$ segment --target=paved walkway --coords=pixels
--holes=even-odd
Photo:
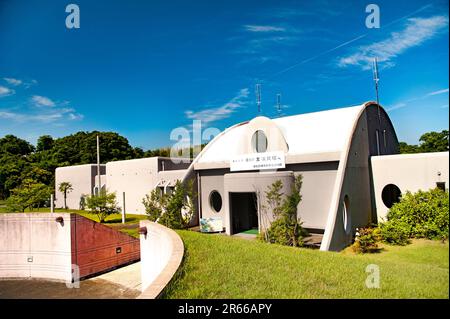
[[[68,289],[64,283],[34,279],[10,280],[0,280],[0,298],[29,298],[33,299],[48,298],[111,298],[109,299],[135,298],[139,296],[141,292],[141,263],[139,262],[120,268],[104,274],[81,281],[79,289]]]
[[[80,282],[80,287],[71,289],[67,287],[65,283],[33,279],[11,280],[0,280],[0,299],[75,299],[133,299],[140,295],[140,290],[132,290],[105,280],[95,278],[91,278]]]
[[[108,281],[112,283],[117,284],[132,290],[141,290],[141,262],[137,262],[117,269],[91,279],[100,279]]]

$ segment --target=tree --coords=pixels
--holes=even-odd
[[[72,184],[69,182],[61,182],[59,185],[58,190],[64,194],[64,209],[67,209],[66,199],[67,197],[67,193],[70,193],[73,189]]]
[[[433,132],[435,131],[425,133],[420,137],[419,141],[420,141],[419,145],[411,145],[404,142],[399,142],[399,150],[401,154],[416,153],[438,152],[442,152],[449,151],[449,130],[444,130],[440,132]]]
[[[106,217],[112,214],[118,213],[120,210],[117,203],[116,198],[116,193],[109,193],[103,190],[99,195],[91,195],[86,198],[86,206],[90,209],[92,213],[97,215],[99,222],[102,223],[105,221]]]
[[[164,225],[167,227],[175,229],[180,229],[187,228],[191,220],[195,213],[195,208],[192,200],[196,197],[193,180],[190,180],[184,184],[178,179],[171,194],[162,194],[158,188],[154,190],[142,200],[150,220]]]
[[[157,222],[160,217],[163,213],[165,204],[166,203],[167,195],[162,193],[162,191],[158,188],[156,188],[149,193],[151,194],[146,194],[142,202],[145,208],[145,211],[147,215],[149,220],[153,222]]]
[[[44,151],[52,149],[54,142],[53,138],[49,135],[44,135],[38,138],[36,149],[37,152]]]
[[[302,185],[302,175],[297,175],[294,178],[290,194],[286,196],[281,192],[283,185],[280,179],[271,184],[266,192],[266,199],[272,212],[273,220],[269,228],[264,233],[260,234],[259,238],[268,242],[297,247],[303,245],[302,239],[305,234],[304,230],[301,226],[302,223],[298,217],[297,209],[302,197],[300,193]]]
[[[407,154],[420,153],[420,148],[417,146],[419,145],[410,145],[405,142],[399,142],[399,153],[402,154]]]
[[[421,136],[419,141],[421,142],[420,146],[421,152],[442,152],[449,151],[449,130],[444,130],[440,132],[430,132],[426,133]]]
[[[20,186],[12,190],[12,196],[9,197],[6,202],[8,209],[12,211],[17,211],[24,212],[28,208],[35,208],[39,209],[43,203],[48,201],[51,193],[51,188],[45,184],[37,182],[31,179],[26,179]]]
[[[0,138],[0,153],[8,153],[12,155],[27,155],[33,152],[34,150],[34,146],[28,142],[13,135],[7,135],[2,138]]]

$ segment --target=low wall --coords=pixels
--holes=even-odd
[[[178,234],[172,230],[159,224],[148,221],[140,221],[140,228],[146,227],[147,234],[140,234],[141,261],[142,294],[137,298],[146,299],[153,299],[158,297],[173,277],[178,269],[182,261],[184,253],[184,246],[182,241]]]
[[[14,278],[29,277],[53,279],[57,280],[68,281],[72,279],[71,263],[71,224],[70,214],[66,213],[54,215],[42,213],[9,213],[7,214],[0,214],[0,277]],[[63,217],[64,221],[62,224],[55,221],[58,216]]]
[[[82,278],[110,270],[122,265],[138,261],[140,257],[140,244],[139,240],[112,228],[93,221],[77,214],[63,213],[7,213],[0,215],[0,277],[9,278],[40,278],[71,282],[74,277]]]

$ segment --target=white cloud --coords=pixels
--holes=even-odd
[[[449,88],[445,89],[444,89],[432,92],[427,94],[427,96],[431,96],[438,95],[442,94],[447,93],[449,92]]]
[[[406,107],[408,105],[405,103],[401,102],[387,108],[386,107],[386,111],[391,111],[402,108]]]
[[[186,118],[194,120],[202,120],[203,124],[207,124],[222,119],[227,118],[238,109],[243,106],[247,104],[247,99],[249,95],[249,88],[244,88],[239,91],[237,95],[228,102],[218,107],[206,109],[199,111],[193,111],[189,110],[185,112]]]
[[[47,97],[35,95],[31,99],[37,107],[38,106],[42,106],[53,107],[55,106],[55,102],[48,98]]]
[[[392,32],[387,39],[369,45],[361,46],[353,53],[347,56],[341,57],[338,62],[339,67],[354,66],[359,66],[365,69],[370,69],[373,58],[377,57],[379,61],[389,63],[390,67],[395,64],[392,60],[409,49],[420,45],[432,38],[441,30],[448,26],[448,16],[435,16],[427,18],[409,18],[405,28],[398,32]]]
[[[67,119],[72,120],[79,120],[83,118],[83,115],[75,112],[74,108],[54,108],[38,113],[15,112],[7,111],[0,111],[0,119],[4,119],[11,120],[22,123],[34,122],[47,123],[56,122],[59,120],[63,120]]]
[[[6,96],[15,94],[15,91],[12,89],[2,86],[0,86],[0,97],[4,97]]]
[[[77,113],[70,113],[68,114],[69,118],[69,119],[74,120],[80,120],[84,118],[84,115]]]
[[[23,83],[22,82],[22,81],[18,79],[12,78],[5,78],[7,77],[3,78],[7,83],[11,85],[18,86]]]
[[[245,25],[244,27],[247,31],[254,32],[282,32],[286,31],[286,29],[282,27],[266,25]]]

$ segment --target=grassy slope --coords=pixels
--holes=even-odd
[[[167,293],[167,298],[449,298],[449,244],[434,241],[416,240],[412,244],[405,247],[386,246],[383,252],[370,255],[356,255],[347,251],[339,253],[286,247],[224,236],[207,235],[188,231],[178,231],[185,244],[186,256],[183,275],[172,284]],[[364,285],[368,274],[364,271],[369,264],[376,264],[380,267],[381,281],[381,289],[369,289]]]

